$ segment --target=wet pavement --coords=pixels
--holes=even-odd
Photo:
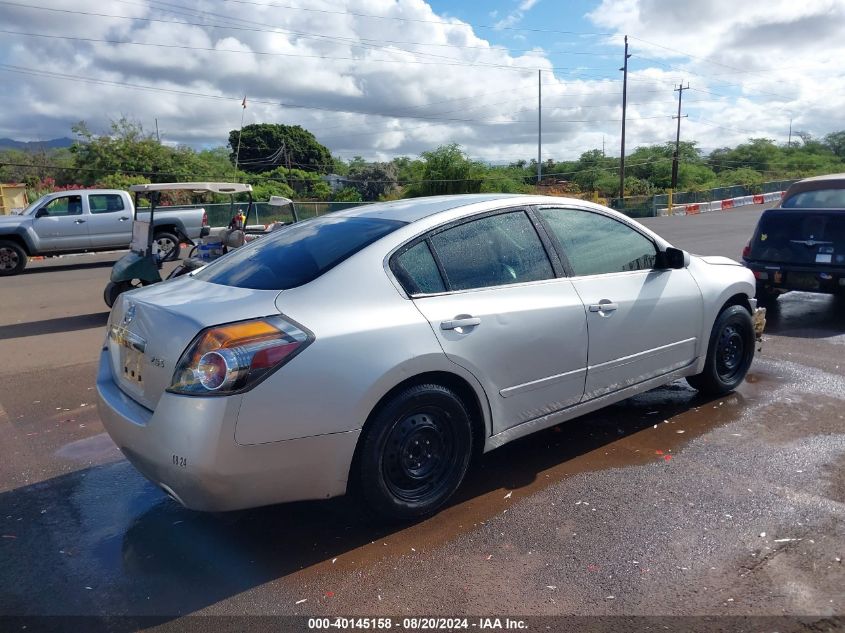
[[[788,294],[770,314],[764,347],[743,387],[727,397],[708,401],[679,381],[568,423],[530,436],[480,457],[453,502],[436,516],[408,527],[377,525],[349,499],[291,504],[228,514],[200,514],[182,509],[139,475],[122,457],[102,429],[93,400],[95,361],[104,325],[100,295],[109,265],[62,267],[0,282],[0,461],[0,615],[162,615],[171,620],[187,614],[554,615],[636,614],[691,615],[808,615],[837,623],[845,608],[845,362],[845,302],[802,293]],[[732,236],[719,240],[723,252],[695,248],[696,234],[704,246],[718,235],[710,218],[655,218],[650,226],[688,249],[719,254],[741,247],[757,216],[754,209],[731,214]],[[12,353],[24,358],[16,368]]]

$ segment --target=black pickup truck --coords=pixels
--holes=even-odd
[[[762,305],[774,302],[781,293],[794,290],[821,293],[845,295],[845,173],[805,179],[795,183],[786,191],[779,206],[765,211],[761,217],[750,241],[743,251],[743,262],[755,275],[757,286],[757,300]]]

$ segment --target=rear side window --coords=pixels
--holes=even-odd
[[[275,290],[289,289],[308,283],[370,244],[404,225],[402,221],[362,217],[341,217],[323,216],[296,224],[260,238],[236,250],[195,273],[196,278],[212,283],[243,288]]]
[[[761,218],[751,246],[750,259],[782,263],[805,264],[824,264],[845,265],[845,211],[834,211],[818,213],[809,213],[801,211],[789,211],[771,210],[764,213]]]
[[[781,206],[784,208],[809,208],[813,209],[828,208],[845,209],[845,188],[831,188],[800,192],[785,199]]]
[[[533,225],[524,211],[518,211],[489,216],[471,221],[433,235],[430,239],[444,270],[450,290],[463,290],[496,286],[554,278],[554,273],[549,259]]]
[[[446,288],[438,268],[427,242],[423,241],[418,243],[394,258],[391,267],[407,293],[411,295],[444,292]]]
[[[656,265],[656,248],[652,241],[625,224],[607,216],[583,210],[556,208],[547,208],[539,211],[563,249],[576,276],[582,276],[651,269]]]
[[[106,213],[124,210],[124,204],[121,196],[116,194],[94,194],[88,196],[89,202],[89,207],[92,214]]]

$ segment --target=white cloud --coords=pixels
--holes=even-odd
[[[606,141],[608,154],[618,153],[621,106],[620,72],[594,76],[561,74],[543,52],[511,54],[489,42],[460,20],[438,16],[424,0],[347,0],[344,14],[329,0],[302,5],[329,12],[287,9],[205,0],[184,0],[182,14],[165,13],[143,0],[104,4],[99,0],[55,0],[48,6],[69,11],[109,14],[110,18],[0,6],[0,21],[7,30],[115,41],[158,43],[161,47],[5,35],[0,42],[0,63],[113,83],[98,83],[41,75],[2,73],[3,80],[16,89],[0,92],[0,137],[35,140],[68,135],[72,123],[84,118],[95,131],[106,130],[109,120],[126,114],[152,128],[156,117],[164,140],[195,145],[222,145],[240,121],[242,96],[248,94],[247,122],[277,122],[303,125],[340,156],[361,155],[373,159],[420,152],[442,143],[459,142],[473,156],[491,160],[512,160],[536,156],[537,68],[543,68],[544,157],[571,158]],[[670,141],[674,135],[675,84],[685,78],[695,90],[684,93],[685,112],[681,135],[710,148],[739,142],[752,135],[785,139],[790,112],[795,118],[793,128],[820,134],[845,127],[845,79],[837,64],[845,49],[837,34],[845,0],[820,2],[807,6],[781,0],[750,7],[721,0],[695,4],[663,0],[603,0],[589,16],[599,30],[614,32],[605,49],[621,57],[620,34],[630,33],[632,50],[627,131],[629,145]],[[365,18],[354,13],[406,18],[413,21]],[[529,11],[537,2],[523,0],[514,11]],[[126,84],[156,88],[140,91]]]

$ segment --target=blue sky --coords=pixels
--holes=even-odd
[[[302,125],[340,157],[362,156],[371,160],[418,153],[454,142],[475,158],[499,162],[536,157],[537,131],[537,67],[543,69],[543,158],[567,159],[606,144],[608,155],[618,155],[621,119],[622,36],[630,35],[631,52],[626,131],[627,149],[674,140],[678,81],[687,82],[681,136],[709,150],[764,136],[785,143],[792,116],[794,129],[818,136],[845,128],[845,78],[840,61],[845,54],[845,0],[799,3],[792,0],[550,0],[188,0],[53,0],[35,4],[17,3],[0,6],[0,79],[15,89],[0,93],[0,137],[39,141],[68,135],[73,124],[84,119],[95,133],[107,132],[110,121],[126,116],[153,130],[157,119],[164,142],[204,147],[224,145],[244,113],[246,123],[271,122]],[[250,98],[246,113],[240,108],[244,93]],[[465,21],[471,28],[449,22],[450,18]]]
[[[441,15],[459,18],[472,24],[478,36],[487,39],[493,45],[506,47],[516,56],[526,49],[537,47],[542,49],[555,66],[557,75],[573,77],[616,77],[622,60],[622,47],[613,43],[622,41],[618,36],[606,35],[608,31],[599,29],[586,15],[600,4],[594,0],[538,0],[532,3],[525,0],[497,0],[489,2],[457,2],[445,0],[428,2]]]

